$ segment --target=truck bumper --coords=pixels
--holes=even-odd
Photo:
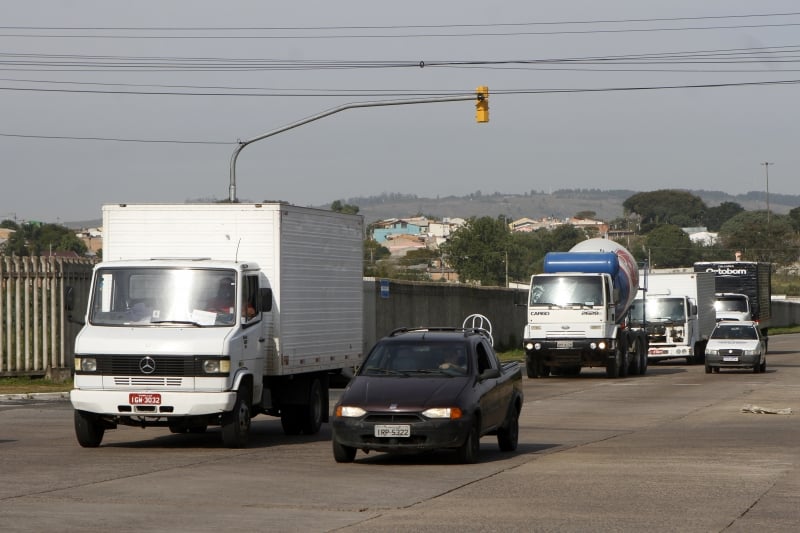
[[[157,392],[128,390],[120,391],[73,389],[70,393],[70,400],[74,409],[102,415],[121,416],[173,416],[178,417],[217,414],[231,411],[236,401],[236,392],[179,392],[161,391]],[[138,403],[144,400],[148,403]]]
[[[602,366],[615,357],[615,349],[616,341],[612,339],[566,339],[562,340],[538,339],[525,339],[523,346],[527,355],[533,357],[541,357],[545,365],[561,367],[590,366]]]

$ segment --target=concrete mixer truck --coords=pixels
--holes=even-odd
[[[523,343],[526,359],[526,371],[529,378],[541,378],[551,375],[578,375],[583,367],[604,367],[608,378],[645,374],[647,367],[647,337],[643,332],[627,329],[626,318],[639,289],[638,268],[635,260],[628,250],[611,240],[595,238],[580,242],[568,252],[550,252],[544,258],[544,273],[532,275],[527,306],[527,323],[524,330]]]

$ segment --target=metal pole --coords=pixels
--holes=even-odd
[[[767,232],[769,233],[770,214],[769,195],[769,180],[768,169],[770,165],[774,165],[773,161],[760,163],[765,167],[766,181],[766,199],[767,221]]]
[[[240,141],[231,156],[230,169],[229,201],[232,203],[236,202],[236,163],[240,152],[247,146],[255,142],[301,126],[337,113],[350,109],[372,107],[379,107],[431,103],[473,100],[480,97],[474,93],[467,96],[462,96],[431,98],[366,102],[358,102],[346,104],[331,109],[271,131],[248,140]]]

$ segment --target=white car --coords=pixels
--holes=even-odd
[[[722,321],[717,324],[710,337],[705,350],[705,373],[718,372],[722,368],[751,368],[754,373],[766,372],[766,343],[756,323],[751,321]]]

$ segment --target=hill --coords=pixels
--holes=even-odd
[[[525,217],[536,219],[545,217],[566,218],[582,211],[594,211],[599,219],[610,221],[623,215],[623,201],[640,191],[629,190],[563,189],[551,193],[505,194],[500,193],[484,194],[479,191],[464,196],[424,197],[413,194],[387,193],[377,196],[340,199],[343,203],[357,205],[367,224],[389,218],[403,218],[422,214],[434,219],[450,218],[493,217],[504,215],[513,220]],[[747,210],[766,209],[766,200],[764,191],[754,191],[739,195],[732,195],[719,191],[690,191],[698,196],[711,208],[725,202],[736,202]],[[770,211],[783,214],[800,205],[800,195],[770,194]],[[64,223],[68,227],[77,229],[102,225],[102,220],[86,220]],[[328,210],[331,204],[314,206]]]
[[[408,217],[420,214],[433,218],[456,217],[462,218],[505,215],[511,219],[526,217],[537,219],[544,217],[566,218],[582,211],[594,211],[599,219],[610,221],[623,215],[623,201],[640,191],[626,190],[616,190],[606,191],[594,189],[586,190],[564,189],[549,193],[533,193],[520,195],[499,193],[483,194],[479,191],[462,197],[455,196],[428,198],[411,194],[387,193],[379,196],[342,199],[343,203],[357,205],[367,224],[383,219]],[[725,202],[736,202],[747,210],[766,209],[765,192],[751,192],[740,195],[732,195],[718,191],[702,191],[688,191],[698,196],[711,208]],[[770,211],[784,215],[794,207],[800,206],[800,195],[770,195]]]

